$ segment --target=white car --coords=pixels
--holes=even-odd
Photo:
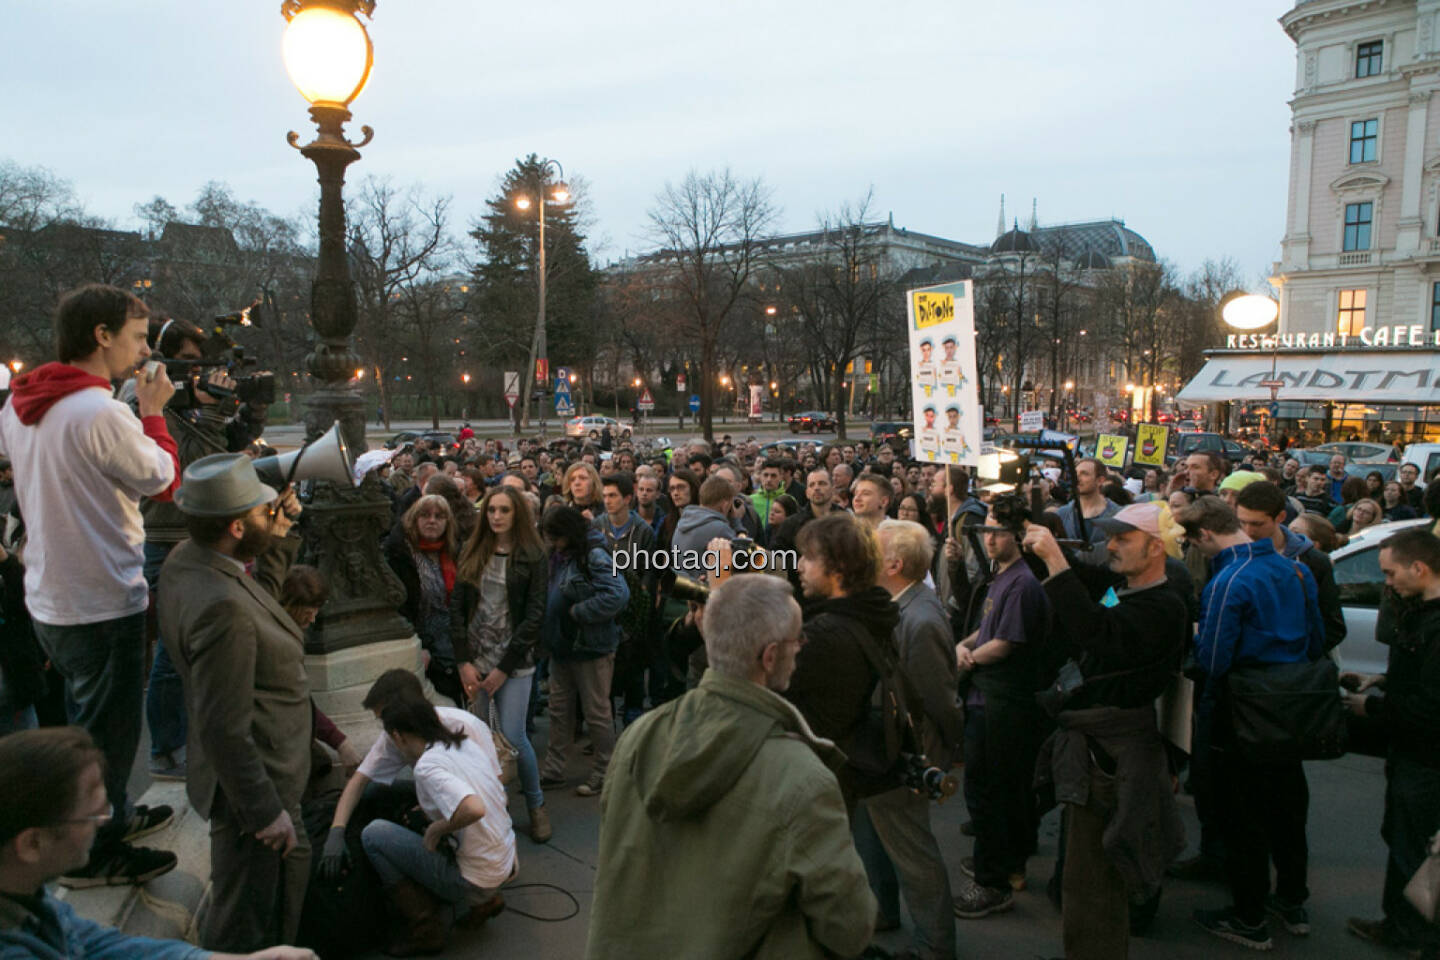
[[[1413,443],[1406,446],[1402,459],[1402,463],[1408,463],[1416,465],[1420,470],[1420,484],[1423,488],[1426,481],[1432,479],[1440,473],[1440,443]]]
[[[1375,640],[1375,632],[1378,609],[1384,584],[1384,577],[1379,564],[1379,545],[1390,535],[1408,528],[1425,525],[1433,521],[1426,519],[1411,519],[1376,525],[1354,535],[1346,545],[1337,549],[1330,555],[1348,634],[1338,648],[1342,670],[1371,674],[1385,673],[1388,661],[1388,648]]]
[[[570,437],[585,437],[598,440],[607,424],[611,431],[612,437],[616,439],[628,439],[631,434],[631,428],[612,418],[600,416],[571,417],[565,424],[565,436]]]

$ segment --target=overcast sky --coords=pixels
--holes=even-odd
[[[724,165],[772,185],[785,230],[809,229],[817,214],[874,188],[874,210],[899,226],[973,243],[993,239],[1001,192],[1009,214],[1027,222],[1034,196],[1042,224],[1116,216],[1151,241],[1158,253],[1188,272],[1208,257],[1234,257],[1246,277],[1258,277],[1278,256],[1284,221],[1295,48],[1275,21],[1291,5],[1273,0],[1063,0],[930,0],[728,0],[724,3],[634,2],[483,3],[478,0],[380,0],[370,30],[376,49],[371,83],[353,106],[356,121],[377,131],[350,179],[377,173],[453,195],[462,225],[472,219],[515,158],[531,151],[558,159],[592,186],[597,254],[604,261],[646,246],[646,213],[664,182]],[[238,195],[283,213],[311,212],[314,168],[285,144],[285,132],[314,130],[282,64],[280,0],[48,0],[6,4],[0,75],[0,157],[49,168],[70,181],[91,211],[133,227],[132,206],[159,193],[182,208],[207,179],[226,181]]]

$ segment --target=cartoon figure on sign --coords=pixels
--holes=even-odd
[[[961,431],[960,419],[961,409],[957,404],[951,404],[945,409],[947,420],[944,431],[943,449],[950,463],[958,463],[969,449]]]
[[[959,358],[956,355],[958,347],[958,342],[954,336],[947,336],[942,341],[942,347],[944,354],[939,366],[939,381],[945,388],[949,397],[953,398],[958,388],[966,381]]]
[[[936,367],[933,357],[933,341],[927,337],[919,343],[920,358],[916,366],[916,380],[922,387],[927,398],[931,397],[936,384]]]
[[[1113,441],[1107,441],[1101,451],[1101,459],[1105,461],[1113,460],[1116,456],[1116,449]]]
[[[928,455],[927,459],[937,459],[940,451],[941,444],[939,432],[936,423],[936,407],[928,405],[922,410],[923,422],[920,434],[920,447]]]
[[[1147,435],[1141,446],[1141,450],[1144,457],[1148,458],[1153,458],[1156,450],[1156,443],[1153,435]]]

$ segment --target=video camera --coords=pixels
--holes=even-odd
[[[917,794],[942,803],[957,792],[958,783],[955,777],[938,767],[931,764],[925,756],[918,754],[908,753],[902,755],[902,785]]]
[[[257,359],[245,356],[245,349],[226,332],[229,326],[259,327],[258,314],[262,300],[258,299],[240,310],[214,318],[201,347],[201,357],[197,359],[171,358],[153,355],[152,360],[164,363],[168,375],[178,388],[169,405],[175,410],[189,410],[200,405],[195,393],[197,389],[220,400],[233,397],[242,404],[270,404],[275,402],[274,374],[270,371],[253,369],[259,365]],[[233,390],[205,382],[204,371],[223,368],[236,385]]]

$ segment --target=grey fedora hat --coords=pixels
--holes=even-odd
[[[194,516],[215,517],[232,517],[241,515],[258,505],[272,502],[277,496],[277,492],[260,481],[250,458],[241,453],[209,455],[194,462],[184,471],[181,485],[174,495],[174,501],[181,511]]]

